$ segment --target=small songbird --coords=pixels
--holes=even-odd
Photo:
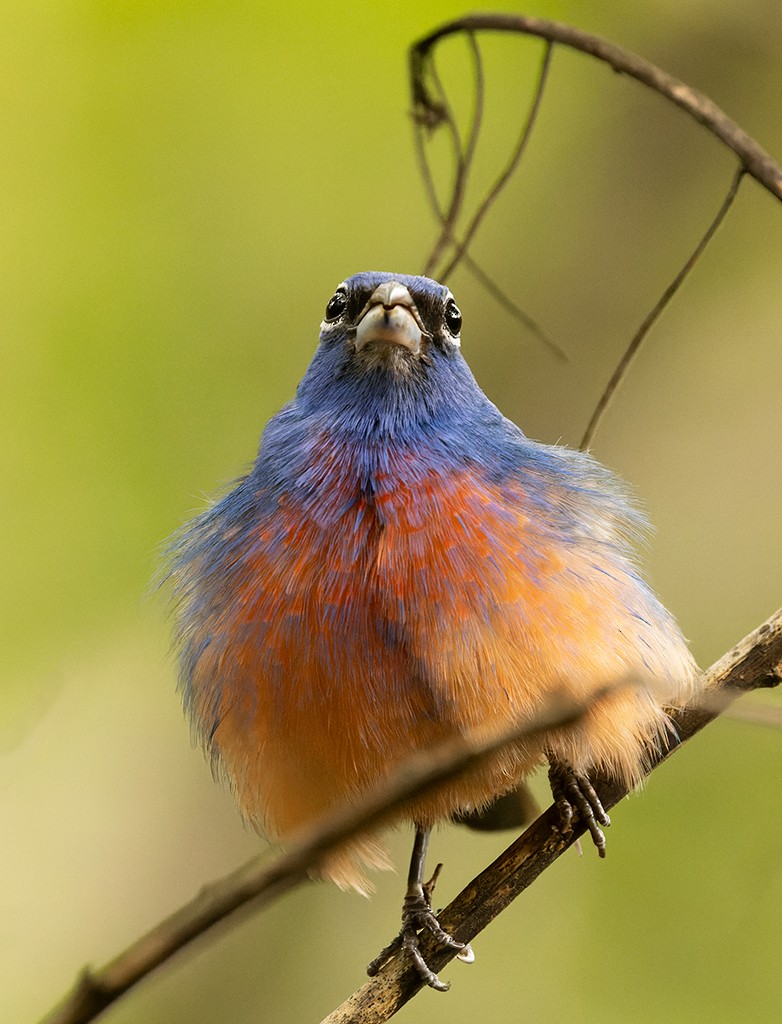
[[[584,817],[599,848],[607,817],[587,779],[593,770],[635,786],[670,724],[664,709],[689,702],[697,674],[680,629],[638,573],[632,546],[644,522],[620,481],[587,454],[527,439],[482,393],[460,351],[462,316],[448,288],[424,277],[371,272],[356,274],[340,285],[327,304],[316,353],[291,402],[266,425],[255,464],[233,489],[182,529],[171,544],[170,565],[183,702],[216,771],[227,780],[246,819],[269,836],[284,840],[307,824],[376,787],[414,754],[453,737],[487,738],[534,719],[561,693],[580,703],[615,680],[654,679],[654,685],[620,688],[595,704],[580,724],[517,743],[474,771],[412,802],[392,818],[414,823],[416,840],[403,919],[404,942],[428,984],[444,988],[415,948],[418,930],[428,927],[447,944],[460,948],[437,924],[422,878],[428,832],[435,823],[481,812],[548,760],[554,796],[565,818],[572,807]],[[351,839],[324,864],[321,874],[342,886],[367,891],[366,868],[386,867],[388,858],[376,833]]]

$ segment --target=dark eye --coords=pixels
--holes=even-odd
[[[339,287],[328,303],[325,312],[325,319],[328,321],[333,321],[337,319],[344,313],[347,306],[347,293],[345,287]]]
[[[454,300],[451,297],[446,304],[444,314],[445,323],[450,333],[455,337],[459,335],[462,324],[462,316],[460,311]]]

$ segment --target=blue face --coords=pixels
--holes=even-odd
[[[484,402],[488,406],[460,352],[461,314],[448,288],[426,277],[364,271],[342,282],[327,304],[316,353],[299,386],[293,406],[298,415],[316,418],[367,437],[401,436],[426,424],[439,427],[460,408],[462,416],[467,408]]]
[[[322,344],[349,343],[359,357],[367,348],[376,357],[378,349],[392,354],[405,347],[413,358],[407,359],[408,369],[414,367],[416,359],[426,362],[438,351],[451,355],[460,347],[461,314],[449,289],[433,280],[423,277],[377,272],[364,272],[352,276],[339,286],[327,305],[320,338]],[[386,345],[370,345],[356,344],[356,333],[361,334],[361,326],[367,316],[371,318],[377,306],[385,308],[387,322],[398,310],[403,320],[412,319],[421,335],[421,344],[415,349],[403,342],[394,344],[393,332],[387,332]],[[394,361],[394,365],[405,366],[405,361]]]
[[[459,353],[462,313],[447,288],[428,278],[416,278],[407,274],[368,272],[355,274],[339,286],[327,305],[320,329],[321,348],[340,350],[345,358],[344,370],[350,369],[356,377],[378,374],[388,388],[401,381],[425,383],[438,359],[443,356],[451,358]]]

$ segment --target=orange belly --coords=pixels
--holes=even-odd
[[[247,552],[221,594],[210,624],[211,640],[193,669],[193,712],[197,720],[212,721],[210,745],[250,821],[281,838],[380,782],[411,754],[454,735],[495,733],[535,716],[557,690],[579,700],[612,680],[640,671],[663,677],[669,700],[689,684],[693,667],[680,636],[616,550],[593,540],[577,544],[551,535],[538,507],[519,487],[488,483],[476,469],[418,476],[403,465],[374,475],[372,489],[344,500],[337,516],[333,508],[303,516],[300,503],[286,496],[247,540]],[[665,725],[660,700],[639,691],[616,696],[579,729],[547,738],[546,746],[582,770],[597,764],[633,782],[638,777],[645,752]],[[483,770],[441,788],[398,814],[428,825],[461,809],[483,805],[511,787],[543,758],[544,744],[536,740],[498,757]],[[352,885],[359,876],[342,858],[331,874]],[[381,856],[360,843],[355,853],[376,864]]]

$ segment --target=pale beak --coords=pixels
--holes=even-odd
[[[417,309],[408,289],[397,281],[388,281],[379,286],[372,294],[364,308],[357,318],[355,340],[356,351],[360,351],[369,344],[381,342],[406,348],[414,355],[420,355],[422,339],[431,336],[425,329]]]

